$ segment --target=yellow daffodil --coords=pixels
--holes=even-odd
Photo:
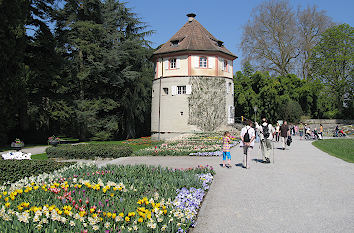
[[[125,220],[126,222],[130,222],[130,218],[127,216],[126,215]]]

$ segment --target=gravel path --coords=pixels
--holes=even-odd
[[[237,165],[242,161],[240,148],[234,148],[231,152],[234,166],[230,169],[220,167],[221,158],[217,157],[131,157],[112,160],[102,164],[140,164],[159,165],[180,168],[193,167],[197,165],[213,165],[217,173],[214,181],[205,199],[198,217],[197,225],[191,233],[254,232],[322,232],[350,232],[354,232],[354,165],[331,156],[312,146],[310,142],[295,140],[289,151],[275,150],[275,164],[264,164],[253,161],[249,170],[244,169]],[[257,147],[254,152],[255,158],[261,158]]]

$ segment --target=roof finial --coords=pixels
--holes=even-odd
[[[192,13],[188,13],[190,14],[187,14],[188,20],[190,22],[192,22],[196,15],[197,14]]]

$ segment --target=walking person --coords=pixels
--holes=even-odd
[[[304,134],[304,126],[302,122],[300,122],[299,129],[299,133],[300,139],[301,141]]]
[[[281,137],[282,149],[285,150],[286,146],[287,139],[290,134],[289,126],[287,125],[287,121],[284,121],[284,122],[280,128]]]
[[[320,124],[320,130],[319,135],[320,133],[320,139],[323,139],[323,126],[324,125]]]
[[[243,159],[243,167],[247,169],[251,168],[250,167],[251,156],[254,146],[255,135],[255,131],[252,126],[254,125],[252,123],[249,119],[246,126],[242,128],[241,133],[241,145],[239,146],[243,147],[244,158]]]
[[[270,163],[270,158],[272,150],[272,142],[275,131],[273,126],[267,122],[266,118],[264,118],[262,119],[262,123],[260,126],[256,121],[256,127],[259,132],[260,132],[261,144],[262,155],[263,159],[262,163]]]
[[[280,134],[280,125],[278,122],[275,129],[276,142],[279,142]]]
[[[223,167],[231,168],[231,160],[230,147],[230,143],[231,139],[230,138],[231,136],[229,132],[227,131],[226,131],[222,140],[223,144]],[[228,162],[227,166],[225,163],[227,158]]]

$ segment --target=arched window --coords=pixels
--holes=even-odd
[[[199,57],[199,67],[202,68],[207,68],[208,66],[208,61],[207,57]]]

